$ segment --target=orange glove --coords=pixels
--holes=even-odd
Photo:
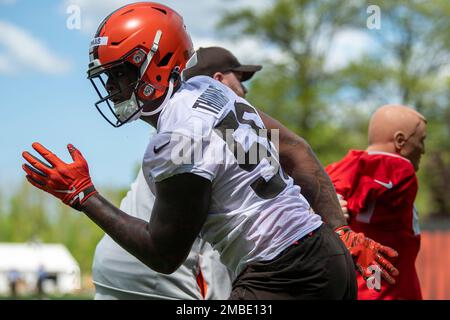
[[[51,164],[50,166],[38,159],[26,151],[22,153],[23,158],[31,164],[31,166],[27,164],[22,165],[23,170],[27,173],[26,178],[32,185],[49,193],[60,199],[64,203],[80,211],[80,206],[91,196],[97,192],[94,187],[90,177],[87,163],[80,152],[71,143],[67,147],[69,152],[74,162],[69,164],[65,163],[55,155],[40,144],[35,142],[31,145],[41,156]]]
[[[399,272],[387,259],[381,255],[384,254],[391,258],[397,257],[398,253],[393,249],[382,245],[367,237],[362,233],[356,233],[347,226],[343,226],[336,229],[335,230],[350,252],[360,273],[366,281],[373,273],[367,269],[371,266],[375,266],[380,269],[382,277],[390,284],[395,284],[395,281],[393,277],[398,276]]]

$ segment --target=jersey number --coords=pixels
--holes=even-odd
[[[232,110],[230,111],[220,123],[215,128],[216,132],[227,144],[229,149],[234,155],[238,163],[240,168],[248,172],[252,171],[258,166],[262,159],[266,158],[277,173],[267,181],[261,176],[251,184],[251,187],[260,198],[267,199],[273,199],[285,189],[286,184],[281,176],[280,172],[284,173],[278,165],[275,167],[272,162],[273,157],[270,151],[270,142],[268,150],[263,144],[257,142],[253,143],[248,151],[245,153],[242,144],[235,140],[234,137],[230,137],[231,133],[235,131],[241,124],[247,124],[254,130],[257,135],[262,136],[264,132],[263,128],[259,127],[253,120],[248,120],[243,118],[245,113],[252,113],[257,115],[256,111],[251,107],[245,104],[236,102],[235,108],[238,119]],[[238,161],[238,155],[244,155],[245,161]]]

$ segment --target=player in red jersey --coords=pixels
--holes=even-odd
[[[426,120],[424,116],[410,108],[398,105],[387,105],[378,109],[371,118],[369,126],[369,145],[366,151],[352,150],[339,162],[329,165],[326,169],[332,180],[338,194],[348,202],[349,225],[353,231],[363,233],[368,237],[398,251],[398,258],[392,262],[400,270],[395,285],[390,285],[384,282],[379,283],[367,282],[358,274],[358,299],[422,299],[419,281],[415,267],[415,262],[420,246],[420,235],[417,212],[414,206],[414,202],[418,189],[417,177],[415,173],[418,169],[421,156],[425,151],[424,142],[426,135]]]

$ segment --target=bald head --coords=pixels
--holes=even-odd
[[[403,131],[408,136],[414,133],[414,132],[421,122],[426,122],[425,117],[413,109],[402,105],[396,105],[392,104],[390,105],[385,105],[376,110],[370,119],[368,136],[369,140],[369,145],[385,143],[393,141],[395,133],[398,131]]]
[[[401,105],[390,104],[380,107],[372,116],[370,120],[368,133],[369,145],[368,150],[389,152],[399,154],[411,161],[417,170],[420,159],[420,155],[424,153],[424,148],[423,144],[426,134],[426,118],[418,112],[411,108]]]

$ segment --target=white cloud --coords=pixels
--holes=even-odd
[[[0,30],[3,30],[0,34],[0,49],[2,49],[2,54],[0,57],[0,72],[5,73],[16,73],[23,70],[31,70],[49,74],[59,74],[67,72],[70,68],[70,63],[66,60],[56,55],[39,39],[35,37],[26,30],[18,26],[5,21],[0,20]]]

